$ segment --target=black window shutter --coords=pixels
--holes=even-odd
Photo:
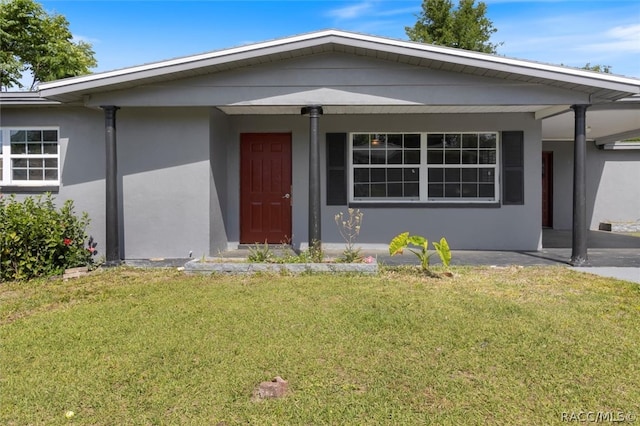
[[[347,205],[347,133],[326,133],[326,195],[327,205]]]
[[[504,131],[502,134],[502,205],[520,205],[524,204],[524,131]]]

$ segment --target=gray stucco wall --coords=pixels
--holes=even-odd
[[[229,220],[228,198],[228,176],[233,167],[228,167],[228,147],[233,146],[235,139],[231,133],[228,116],[213,107],[210,112],[210,167],[211,171],[210,192],[210,254],[215,255],[228,248],[228,237],[227,232]]]
[[[276,116],[228,116],[213,108],[124,108],[118,111],[117,130],[121,207],[123,256],[127,258],[180,257],[214,254],[239,241],[240,181],[239,135],[244,132],[291,132],[293,141],[292,168],[294,186],[292,194],[293,211],[292,242],[297,246],[306,244],[308,229],[308,117],[296,115]],[[436,114],[432,115],[327,115],[320,118],[322,170],[324,170],[324,134],[328,132],[376,131],[384,132],[483,131],[523,130],[525,134],[525,205],[494,208],[363,208],[365,216],[359,244],[384,245],[399,232],[407,231],[427,236],[431,240],[445,236],[454,249],[538,249],[540,244],[540,124],[529,114]],[[7,109],[2,116],[2,126],[60,126],[62,171],[59,199],[75,199],[78,211],[87,211],[93,220],[89,232],[104,246],[104,118],[101,110],[57,107],[26,111]],[[333,219],[333,215],[347,207],[326,207],[324,178],[322,184],[322,242],[339,246],[343,244]]]
[[[78,107],[47,107],[43,108],[3,108],[0,115],[0,126],[6,127],[15,126],[33,127],[44,126],[59,126],[61,184],[55,197],[60,206],[65,200],[72,199],[77,212],[87,212],[91,220],[87,233],[95,238],[99,253],[104,250],[105,206],[104,202],[105,174],[104,117],[102,111]],[[18,198],[24,198],[25,194],[20,194]]]
[[[177,257],[187,257],[191,251],[194,257],[209,253],[209,204],[211,175],[209,149],[209,108],[124,108],[119,111],[117,124],[119,172],[122,177],[122,196],[124,251],[124,258]]]
[[[529,114],[472,114],[460,115],[437,114],[433,115],[349,115],[343,116],[325,115],[320,118],[322,169],[324,172],[324,133],[331,132],[371,131],[389,132],[470,131],[525,130],[525,206],[502,206],[498,208],[441,208],[437,207],[405,208],[363,208],[364,222],[359,242],[363,244],[387,244],[394,235],[404,231],[425,235],[431,240],[445,236],[454,249],[504,249],[537,250],[541,243],[541,211],[540,162],[541,136],[540,123]],[[293,143],[293,225],[293,245],[306,245],[308,233],[308,116],[232,116],[231,123],[235,136],[228,148],[228,180],[227,232],[230,244],[239,240],[239,134],[245,132],[291,132]],[[333,218],[336,213],[348,207],[326,207],[326,191],[324,177],[322,183],[322,234],[324,244],[343,244]]]
[[[209,254],[209,210],[211,169],[209,158],[209,108],[152,109],[124,108],[117,112],[118,171],[119,177],[122,257],[126,258],[185,257],[192,251],[194,256]],[[105,139],[103,111],[78,107],[51,107],[53,108],[2,109],[0,126],[60,126],[61,182],[56,198],[60,204],[67,199],[74,200],[77,212],[86,211],[92,220],[87,232],[94,237],[100,253],[105,248]]]
[[[597,149],[593,143],[587,141],[587,217],[590,229],[598,229],[599,223],[608,221],[623,222],[634,222],[640,220],[640,150],[624,150],[610,151]],[[573,143],[565,141],[544,141],[542,147],[543,151],[552,151],[554,165],[553,228],[563,230],[572,229],[573,159]]]

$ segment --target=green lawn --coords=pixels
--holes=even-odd
[[[453,278],[428,278],[414,272],[388,270],[374,277],[346,275],[185,276],[175,271],[108,270],[78,280],[1,284],[0,292],[0,425],[101,424],[212,424],[356,424],[559,424],[564,416],[583,411],[640,415],[640,285],[572,272],[564,268],[511,268],[455,268]],[[291,393],[281,400],[252,401],[253,387],[278,375],[289,381]],[[72,420],[64,416],[68,410],[75,411]]]

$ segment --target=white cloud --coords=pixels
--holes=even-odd
[[[631,24],[621,24],[612,20],[604,20],[597,24],[593,19],[587,24],[583,22],[579,23],[566,19],[562,25],[562,16],[551,18],[539,19],[534,22],[529,22],[529,27],[536,29],[532,32],[526,32],[518,29],[516,25],[506,25],[501,28],[496,39],[506,41],[499,49],[499,53],[514,57],[577,67],[581,67],[588,63],[594,64],[611,65],[613,73],[640,77],[640,25],[635,23]],[[612,24],[607,27],[606,23]]]
[[[363,2],[348,6],[331,10],[327,14],[328,16],[342,20],[347,19],[354,19],[359,18],[371,10],[373,6],[373,2],[369,1],[365,1]]]
[[[597,37],[600,41],[592,43],[588,43],[580,47],[580,50],[584,50],[600,52],[618,52],[630,54],[631,53],[640,53],[640,24],[634,24],[636,25],[620,26],[614,27],[604,32],[601,37]]]
[[[395,8],[386,8],[390,5],[394,5],[394,1],[372,0],[364,0],[349,6],[329,10],[325,15],[342,20],[351,20],[370,17],[388,17],[401,15],[414,14],[418,13],[420,10],[420,6],[419,1],[416,6]]]
[[[393,9],[382,11],[376,14],[378,16],[392,16],[409,14],[410,13],[415,15],[416,14],[420,13],[421,9],[420,7],[409,7],[405,8]]]

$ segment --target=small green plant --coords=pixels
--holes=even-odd
[[[311,245],[309,246],[308,253],[310,260],[314,263],[322,263],[324,256],[324,254],[321,243],[320,241],[313,241]]]
[[[404,232],[393,238],[389,245],[389,252],[391,256],[402,254],[404,249],[407,249],[416,255],[419,259],[421,263],[421,267],[423,271],[428,271],[429,267],[429,260],[433,253],[430,253],[428,249],[428,241],[425,237],[418,235],[410,235],[409,232]],[[442,263],[445,267],[449,266],[451,259],[451,252],[448,243],[444,237],[438,242],[433,242],[434,249],[439,256]],[[408,247],[410,245],[419,248],[419,251]]]
[[[311,247],[307,250],[301,251],[297,253],[287,244],[281,243],[279,250],[281,253],[279,254],[273,251],[267,242],[263,244],[256,243],[253,247],[249,248],[249,254],[247,258],[248,262],[261,263],[272,263],[276,264],[291,263],[318,263],[322,262],[323,254],[321,249]]]
[[[360,233],[363,216],[364,214],[358,209],[348,208],[346,218],[343,212],[336,214],[334,218],[336,224],[339,232],[346,244],[346,248],[343,250],[342,254],[338,260],[347,263],[361,262],[363,259],[360,249],[355,247],[355,242]]]
[[[273,263],[294,263],[299,262],[298,258],[298,254],[293,250],[292,245],[292,240],[289,236],[285,236],[284,240],[281,241],[278,249],[279,255],[274,257]]]
[[[274,257],[271,261],[274,263],[278,263],[282,264],[287,263],[309,263],[313,262],[309,250],[301,251],[297,253],[292,249],[290,245],[282,245],[281,250],[281,255]]]
[[[289,239],[280,243],[280,245],[273,250],[265,240],[265,244],[255,243],[253,247],[249,247],[249,254],[247,258],[248,262],[261,263],[272,263],[276,264],[291,263],[322,263],[324,255],[320,243],[312,245],[306,250],[296,253],[291,247]]]
[[[247,259],[251,262],[260,263],[265,263],[273,261],[274,256],[266,240],[265,241],[264,245],[260,245],[259,243],[255,243],[254,247],[250,247],[249,250],[250,253]]]
[[[87,241],[86,229],[89,223],[88,214],[82,213],[79,217],[74,210],[73,201],[68,200],[58,209],[51,194],[27,198],[19,202],[14,196],[4,197],[0,194],[0,281],[19,280],[27,280],[38,277],[60,274],[67,268],[92,265],[96,250],[97,243],[90,237]]]

